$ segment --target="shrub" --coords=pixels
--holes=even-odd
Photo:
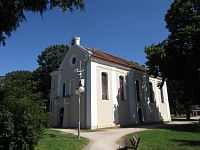
[[[1,80],[0,85],[0,149],[8,149],[13,150],[11,149],[20,150],[32,150],[37,143],[43,132],[44,128],[48,125],[48,121],[47,114],[41,99],[41,94],[38,92],[34,92],[34,83],[31,78],[32,78],[32,73],[28,71],[15,71],[10,73],[9,73]]]
[[[12,118],[12,114],[1,105],[0,110],[0,149],[9,149],[9,144],[11,143],[14,132],[14,124]]]
[[[18,149],[22,150],[24,149],[28,149],[32,150],[37,143],[42,134],[47,123],[47,116],[45,111],[42,107],[41,103],[38,101],[31,101],[33,100],[26,98],[22,98],[24,99],[10,101],[10,105],[9,106],[5,106],[4,111],[1,111],[1,129],[3,129],[0,133],[0,142],[2,148],[3,146],[3,149]]]

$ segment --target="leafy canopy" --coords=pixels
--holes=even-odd
[[[149,72],[151,75],[158,76],[161,71],[162,73],[161,67],[164,57],[165,53],[164,53],[165,51],[163,47],[162,49],[162,47],[158,45],[153,44],[148,47],[145,47],[145,52],[147,55],[146,57],[148,61],[147,60],[146,64],[149,68]]]
[[[185,80],[192,79],[198,80],[199,75],[200,61],[200,5],[200,1],[198,0],[175,0],[172,4],[165,17],[166,23],[167,23],[167,27],[170,33],[170,34],[164,47],[166,51],[166,61],[168,61],[170,69],[166,74],[168,77],[177,79],[181,79]]]
[[[49,99],[51,84],[51,78],[50,73],[59,68],[65,56],[68,51],[69,47],[66,45],[53,45],[46,48],[45,49],[38,57],[38,60],[37,60],[39,67],[33,72],[33,76],[34,80],[36,83],[36,87],[37,91],[42,93],[42,96],[43,100],[46,100],[46,106],[48,109],[49,103]]]
[[[50,10],[56,7],[58,7],[63,11],[72,11],[75,9],[83,10],[85,5],[84,2],[84,0],[0,0],[0,45],[4,45],[5,47],[6,41],[5,43],[6,38],[11,36],[11,33],[17,29],[22,22],[26,20],[25,12],[27,11],[31,11],[35,13],[39,13],[41,16],[45,11]]]
[[[21,149],[23,150],[28,149],[32,150],[41,136],[46,125],[47,127],[48,118],[46,113],[44,109],[44,106],[41,99],[40,93],[34,93],[34,83],[32,79],[32,73],[28,71],[15,71],[5,75],[5,77],[1,78],[1,85],[0,89],[3,94],[0,100],[0,148],[7,149]]]
[[[200,62],[200,7],[200,0],[175,0],[172,4],[165,17],[165,20],[167,24],[167,28],[170,33],[169,37],[164,41],[157,45],[152,45],[144,49],[147,55],[148,62],[147,60],[147,65],[150,69],[150,71],[155,73],[159,71],[161,72],[164,78],[168,78],[170,80],[188,80],[193,79],[198,80],[199,76]]]
[[[157,76],[159,71],[162,75],[162,78],[165,79],[174,84],[170,84],[172,89],[176,90],[176,92],[170,92],[177,96],[175,98],[180,100],[178,101],[188,107],[191,104],[195,104],[200,103],[199,99],[200,91],[199,87],[200,85],[200,0],[174,0],[170,8],[167,12],[165,19],[167,26],[166,26],[170,33],[166,40],[157,45],[152,45],[144,49],[147,55],[147,65],[153,75]]]

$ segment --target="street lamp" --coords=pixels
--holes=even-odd
[[[75,70],[76,73],[77,71],[79,78],[79,85],[77,89],[75,90],[75,94],[78,95],[78,139],[80,139],[80,97],[82,93],[84,93],[85,90],[84,85],[84,79],[82,78],[82,74],[84,71],[81,67],[81,60],[80,62],[80,68]]]

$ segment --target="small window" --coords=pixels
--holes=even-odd
[[[149,86],[150,94],[150,102],[154,102],[154,94],[153,87],[151,82],[149,82]]]
[[[139,80],[137,80],[135,81],[136,91],[136,97],[137,101],[140,101],[140,93],[139,84]]]
[[[107,73],[103,72],[101,75],[102,81],[102,98],[103,100],[107,100],[108,98],[108,77]]]
[[[76,57],[73,57],[72,60],[72,61],[73,66],[76,62]]]
[[[163,103],[164,103],[164,99],[163,88],[160,88],[161,101]]]
[[[66,88],[65,83],[63,83],[62,92],[62,97],[65,97],[66,95],[65,90],[66,92],[65,88],[66,90],[65,86]]]
[[[119,90],[119,94],[121,95],[119,95],[121,100],[125,100],[124,91],[125,88],[124,87],[125,83],[124,85],[124,76],[119,76],[119,87],[120,85]]]

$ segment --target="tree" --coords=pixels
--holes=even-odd
[[[7,73],[3,80],[3,85],[2,90],[4,90],[5,97],[6,99],[17,98],[21,99],[21,98],[25,97],[29,97],[33,94],[34,84],[32,80],[32,72],[28,71],[12,71],[14,72]]]
[[[28,71],[15,71],[5,75],[2,82],[3,82],[1,89],[4,94],[4,98],[0,100],[0,147],[4,149],[28,149],[32,150],[37,143],[42,134],[44,129],[47,125],[48,119],[47,115],[44,109],[44,105],[42,103],[41,97],[39,93],[33,93],[33,87],[34,83],[31,79],[32,77],[32,73]]]
[[[151,71],[154,70],[161,72],[163,79],[167,79],[168,81],[175,82],[177,93],[179,93],[179,98],[181,103],[185,105],[186,112],[188,120],[190,117],[190,105],[195,103],[199,103],[200,95],[199,87],[200,85],[200,41],[200,0],[175,0],[172,4],[165,17],[165,20],[167,24],[167,27],[170,33],[169,37],[159,45],[164,51],[164,57],[159,57],[159,63],[152,59],[154,55],[149,51],[154,51],[153,54],[157,54],[158,50],[156,46],[151,50],[151,46],[146,49],[147,57],[148,59],[147,64]],[[153,67],[148,64],[152,64],[155,63],[158,67]]]
[[[63,11],[68,11],[66,10],[73,11],[74,9],[78,9],[83,10],[84,8],[84,0],[0,0],[0,44],[4,45],[6,44],[5,42],[6,38],[11,36],[11,32],[15,31],[20,24],[21,23],[26,20],[25,11],[31,11],[35,13],[40,13],[41,16],[45,11],[50,10],[53,8],[58,7]]]
[[[199,75],[200,61],[200,26],[200,1],[198,0],[175,0],[171,7],[168,11],[165,17],[166,23],[167,23],[167,27],[170,33],[165,46],[166,54],[166,58],[171,64],[170,66],[174,71],[166,75],[173,78],[189,79],[193,78],[198,79]]]
[[[14,124],[12,118],[12,114],[6,109],[5,108],[3,105],[0,105],[0,149],[9,149],[9,145],[10,143],[11,145],[12,137],[14,134]]]
[[[42,97],[46,102],[46,104],[47,110],[49,105],[51,82],[51,78],[50,73],[54,71],[59,68],[65,56],[68,51],[69,47],[66,45],[54,45],[49,47],[48,47],[38,56],[38,60],[37,61],[39,65],[39,66],[33,73],[33,77],[35,82],[37,82],[36,89],[37,91],[42,93]]]
[[[147,56],[146,55],[147,60],[146,65],[147,65],[149,69],[149,73],[152,75],[157,76],[163,71],[162,69],[163,61],[165,53],[165,51],[163,47],[161,46],[159,45],[161,44],[155,45],[157,44],[153,44],[148,47],[145,47],[145,52]]]
[[[2,76],[0,76],[0,100],[4,98],[4,92],[3,88],[4,84],[4,79],[3,81],[4,77]]]

